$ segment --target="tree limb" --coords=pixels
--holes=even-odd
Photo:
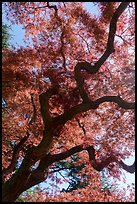
[[[89,53],[91,53],[90,50],[88,43],[84,38],[84,37],[81,36],[83,35],[77,34],[80,38],[81,37],[84,42],[85,42]]]
[[[41,114],[43,119],[44,125],[45,125],[49,126],[47,125],[52,121],[52,117],[50,116],[49,105],[48,101],[52,95],[54,95],[58,94],[58,88],[60,87],[56,86],[55,88],[52,88],[46,91],[46,93],[44,93],[40,94],[39,98],[41,110],[40,108],[41,112]]]
[[[100,67],[106,60],[109,56],[109,55],[115,51],[114,46],[114,38],[115,36],[117,23],[118,19],[125,9],[126,9],[130,2],[122,2],[116,10],[112,17],[109,28],[109,33],[108,37],[107,46],[106,50],[99,60],[97,62],[95,65],[95,68],[96,72],[98,71]]]
[[[81,97],[83,100],[83,102],[88,101],[89,101],[89,98],[83,86],[84,86],[84,81],[81,74],[81,70],[83,69],[90,73],[90,74],[94,74],[97,73],[102,64],[105,62],[112,52],[113,53],[115,51],[114,48],[114,39],[116,31],[116,27],[117,23],[119,17],[126,8],[130,2],[122,2],[119,7],[118,7],[113,15],[113,16],[110,23],[108,39],[107,43],[107,47],[104,53],[100,58],[95,64],[94,66],[87,62],[80,62],[75,66],[74,75],[77,82],[77,83]]]
[[[34,186],[35,185],[39,184],[39,183],[44,181],[44,179],[45,181],[48,175],[48,170],[49,162],[48,155],[47,155],[41,159],[37,168],[31,172],[31,174],[25,186],[24,187],[23,191],[25,191],[30,188]]]
[[[123,163],[123,161],[120,161],[119,164],[124,170],[130,173],[134,173],[135,171],[135,160],[133,164],[129,166]]]
[[[14,171],[16,168],[17,161],[18,157],[18,155],[24,144],[27,140],[29,136],[29,134],[27,131],[27,136],[24,136],[17,145],[13,148],[13,152],[11,162],[9,166],[7,168],[3,169],[2,174],[3,172],[4,177],[5,176],[10,173]]]
[[[83,103],[77,105],[64,112],[64,113],[60,115],[55,118],[54,119],[54,124],[58,125],[62,125],[66,123],[67,121],[72,119],[76,114],[81,113],[87,111],[91,109],[96,109],[100,106],[99,105],[105,102],[113,102],[119,105],[119,107],[123,108],[124,109],[134,109],[135,107],[135,102],[131,103],[133,102],[127,102],[124,100],[119,96],[106,96],[102,97],[94,101],[90,101]]]
[[[47,168],[53,163],[59,161],[68,157],[77,152],[79,152],[83,150],[84,149],[83,145],[79,145],[79,146],[74,147],[67,151],[62,153],[53,155],[49,154],[48,153],[45,157],[41,158],[41,160],[38,167],[32,172],[31,173],[30,177],[29,177],[25,186],[24,187],[23,191],[26,190],[31,187],[45,180],[47,175]]]
[[[62,160],[70,156],[75,153],[85,150],[87,150],[89,155],[89,159],[92,166],[95,170],[100,171],[101,171],[111,163],[114,162],[118,163],[123,169],[130,173],[134,173],[135,171],[135,162],[130,166],[126,165],[123,161],[119,161],[117,157],[113,155],[112,155],[100,162],[97,162],[95,158],[95,150],[93,146],[89,146],[79,145],[77,146],[76,146],[70,149],[65,152],[57,154],[51,155],[49,160],[53,163],[54,162],[58,162],[56,161]]]
[[[59,161],[67,158],[74,154],[84,150],[88,150],[87,151],[89,155],[89,160],[93,168],[97,171],[101,171],[105,168],[111,163],[115,162],[119,164],[123,169],[130,173],[134,173],[135,171],[135,161],[133,165],[129,166],[123,163],[125,162],[121,161],[123,160],[119,161],[116,156],[112,155],[100,162],[97,162],[95,156],[95,150],[93,146],[87,146],[82,144],[74,147],[64,152],[57,154],[55,154],[51,155],[50,153],[41,159],[41,160],[38,167],[33,171],[32,171],[31,175],[28,180],[24,188],[24,191],[37,184],[44,181],[47,177],[48,173],[48,167],[55,162],[57,162]]]
[[[17,163],[18,155],[24,144],[27,140],[29,136],[29,134],[27,130],[26,136],[23,137],[17,145],[13,148],[13,152],[11,162],[9,166],[7,168],[3,169],[3,172],[2,172],[4,176],[5,176],[10,173],[14,171],[16,168]],[[35,106],[33,97],[31,94],[31,100],[33,108],[33,115],[30,121],[29,120],[29,125],[31,125],[34,121],[35,123],[36,117],[36,106]]]

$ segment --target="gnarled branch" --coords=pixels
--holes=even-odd
[[[77,145],[79,146],[76,146],[70,149],[65,152],[57,154],[51,155],[49,155],[49,165],[53,163],[54,162],[56,162],[64,159],[70,156],[75,153],[85,150],[87,150],[87,151],[89,155],[89,159],[92,166],[95,170],[100,171],[101,171],[111,163],[114,162],[118,163],[123,169],[130,173],[134,173],[135,171],[135,163],[134,161],[133,165],[129,166],[125,164],[122,160],[120,162],[116,156],[112,155],[100,162],[97,162],[95,156],[95,150],[93,146]]]
[[[123,169],[130,173],[134,173],[135,171],[135,161],[133,165],[129,166],[125,164],[122,160],[120,161],[118,160],[116,156],[112,155],[105,159],[100,162],[97,162],[95,156],[95,150],[93,146],[78,145],[64,152],[57,154],[52,154],[54,155],[49,154],[42,158],[37,169],[33,171],[25,187],[25,190],[45,180],[47,176],[47,168],[53,163],[67,158],[74,154],[84,150],[88,150],[87,151],[89,155],[89,160],[93,168],[97,171],[101,171],[105,168],[111,163],[115,162],[119,164]]]
[[[106,96],[102,97],[94,101],[90,101],[83,103],[77,105],[64,112],[64,113],[60,115],[55,118],[54,119],[54,125],[56,122],[56,125],[62,125],[66,123],[67,121],[72,119],[76,114],[81,113],[87,111],[91,109],[96,109],[100,106],[99,105],[105,102],[113,102],[119,105],[119,107],[126,109],[134,109],[135,107],[135,102],[131,103],[124,100],[119,96]]]
[[[92,66],[90,63],[86,62],[80,62],[75,66],[75,70],[74,72],[77,83],[81,97],[83,100],[83,102],[89,101],[89,98],[83,86],[84,86],[84,81],[81,74],[81,70],[83,69],[90,73],[90,74],[94,74],[97,73],[102,64],[105,62],[112,52],[113,53],[115,51],[114,48],[114,39],[116,31],[116,27],[118,19],[123,12],[126,8],[130,2],[122,2],[116,10],[115,13],[114,13],[110,23],[108,39],[107,43],[107,47],[104,53],[96,63]]]
[[[46,93],[44,93],[40,94],[39,98],[40,104],[41,110],[40,108],[41,112],[41,113],[45,127],[47,124],[47,128],[49,124],[52,120],[52,117],[50,116],[49,105],[48,101],[52,95],[54,95],[58,94],[58,88],[60,87],[56,86],[55,88],[52,88],[46,91]]]
[[[100,67],[106,60],[109,56],[109,55],[115,51],[114,46],[114,38],[115,36],[117,23],[118,19],[125,9],[126,9],[130,2],[122,2],[116,10],[112,17],[109,28],[109,33],[108,37],[107,46],[106,50],[99,60],[97,62],[95,65],[95,69],[98,71]]]

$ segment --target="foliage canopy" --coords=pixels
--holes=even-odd
[[[54,166],[55,162],[60,162],[65,159],[70,162],[70,156],[76,153],[80,156],[80,160],[76,161],[76,165],[86,164],[84,168],[81,168],[80,174],[88,173],[90,184],[82,188],[69,192],[63,192],[56,196],[47,195],[42,192],[38,191],[38,196],[30,197],[31,201],[63,201],[61,202],[74,201],[80,202],[87,201],[105,201],[114,202],[119,201],[134,200],[134,190],[132,187],[129,198],[125,198],[124,191],[118,194],[116,192],[102,191],[102,184],[100,173],[105,169],[108,176],[121,179],[122,169],[134,174],[135,164],[129,166],[123,163],[124,159],[130,156],[134,149],[134,111],[135,105],[134,100],[135,94],[134,73],[135,65],[134,48],[135,40],[134,38],[135,6],[133,2],[96,2],[100,13],[98,17],[87,12],[84,6],[84,2],[57,2],[56,4],[49,2],[4,2],[3,4],[7,13],[7,17],[11,23],[21,24],[24,26],[26,47],[22,47],[15,49],[6,49],[4,46],[2,52],[7,54],[2,57],[2,78],[3,116],[2,120],[3,150],[2,156],[3,174],[3,201],[13,202],[19,197],[21,193],[47,179],[47,175],[53,175],[50,171]]]

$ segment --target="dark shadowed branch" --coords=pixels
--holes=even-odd
[[[65,152],[57,154],[51,155],[49,155],[49,159],[52,163],[54,162],[58,162],[56,161],[62,160],[70,156],[75,153],[85,150],[87,150],[87,151],[89,155],[89,159],[92,166],[95,170],[100,171],[101,171],[111,163],[114,162],[118,163],[123,169],[130,173],[134,173],[135,171],[135,161],[134,164],[130,166],[126,165],[123,161],[119,161],[117,157],[113,155],[112,155],[105,159],[100,162],[97,162],[95,156],[95,150],[93,146],[77,145],[79,146],[76,146],[70,149]]]
[[[93,146],[79,145],[78,145],[64,152],[57,154],[55,154],[51,155],[50,153],[43,158],[41,160],[38,167],[33,171],[32,171],[31,175],[28,180],[25,187],[24,186],[24,190],[26,190],[31,187],[43,181],[47,178],[48,172],[48,167],[55,162],[57,162],[59,161],[67,158],[74,154],[79,152],[85,150],[87,151],[89,156],[89,160],[93,168],[97,171],[101,171],[105,168],[107,168],[109,164],[114,162],[120,165],[120,167],[130,173],[134,173],[135,171],[135,162],[130,166],[126,165],[122,160],[120,162],[116,156],[112,155],[104,159],[100,162],[97,162],[95,156],[95,150]]]
[[[23,137],[17,145],[13,148],[13,152],[11,162],[9,166],[7,168],[3,169],[3,172],[2,172],[4,176],[5,176],[10,173],[14,171],[16,168],[18,157],[18,155],[24,144],[27,140],[29,137],[29,133],[27,130],[26,134],[27,135]],[[36,106],[35,106],[33,97],[31,94],[31,100],[33,108],[33,115],[30,121],[29,120],[29,125],[31,125],[34,121],[35,123],[36,117]]]
[[[16,168],[17,163],[18,155],[24,144],[27,140],[29,136],[29,134],[27,131],[27,136],[24,136],[17,145],[13,148],[13,152],[11,162],[9,166],[7,168],[3,169],[3,176],[5,176],[10,173],[14,171]]]
[[[114,39],[116,32],[116,28],[118,20],[120,16],[127,7],[128,6],[130,2],[122,2],[116,10],[112,17],[109,28],[109,32],[107,44],[107,47],[104,53],[101,57],[97,62],[95,65],[95,70],[98,71],[100,67],[106,60],[109,56],[109,55],[115,51],[114,46]]]

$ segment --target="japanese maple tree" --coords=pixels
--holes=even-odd
[[[51,168],[57,162],[65,159],[69,161],[71,155],[78,153],[81,159],[78,163],[86,163],[86,167],[81,169],[81,174],[88,173],[90,184],[82,189],[78,189],[69,193],[63,192],[57,196],[52,198],[40,191],[38,197],[30,201],[75,201],[79,202],[86,201],[107,201],[114,202],[126,199],[124,193],[118,194],[108,191],[102,191],[102,184],[100,172],[106,169],[108,176],[112,176],[120,179],[122,169],[134,174],[135,168],[135,162],[130,167],[124,163],[124,159],[129,157],[134,150],[134,110],[135,106],[134,97],[135,92],[134,77],[134,46],[135,42],[134,35],[135,7],[133,2],[96,2],[100,12],[99,16],[92,15],[92,13],[87,12],[84,6],[84,2],[58,2],[54,3],[48,2],[4,2],[3,4],[7,13],[7,17],[12,24],[22,24],[25,31],[25,37],[26,47],[12,48],[14,49],[3,48],[2,69],[2,96],[3,100],[2,125],[2,146],[3,150],[2,155],[3,175],[2,202],[6,201],[11,202],[16,200],[22,192],[46,180]],[[134,199],[134,192],[131,188],[130,201]]]

